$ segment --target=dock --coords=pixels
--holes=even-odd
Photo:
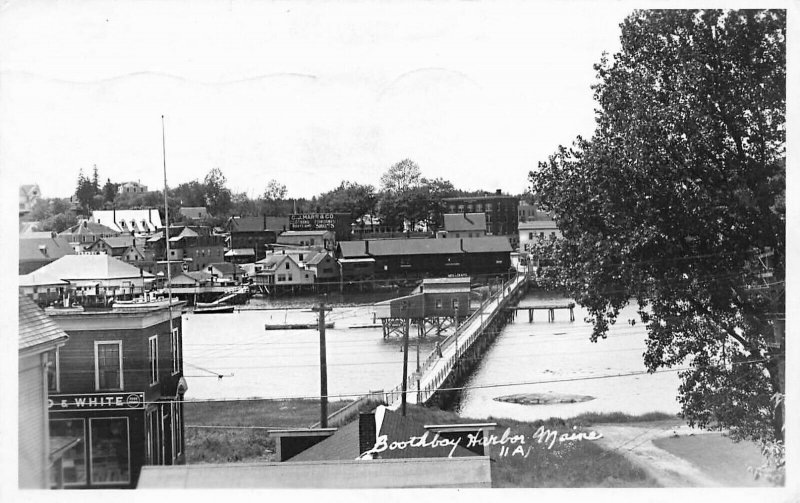
[[[271,324],[265,324],[265,330],[286,330],[309,329],[318,329],[319,323],[315,322],[313,323],[293,323]],[[325,324],[325,328],[334,328],[334,322],[329,322]]]
[[[532,306],[526,306],[506,307],[505,309],[514,313],[515,314],[520,311],[528,311],[528,318],[531,323],[534,321],[534,311],[539,310],[544,310],[548,311],[548,322],[555,322],[555,311],[563,309],[565,310],[569,309],[570,319],[571,323],[575,320],[574,315],[574,311],[575,303],[570,301],[563,301],[565,302],[551,304]]]

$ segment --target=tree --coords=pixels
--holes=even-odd
[[[285,199],[287,192],[286,186],[271,178],[266,186],[263,194],[259,201],[261,209],[260,210],[261,214],[273,216],[285,215],[292,212],[291,202]]]
[[[411,189],[419,186],[422,178],[420,167],[410,159],[404,159],[390,167],[380,178],[381,186],[382,190],[399,194]]]
[[[118,184],[112,183],[109,178],[103,187],[102,192],[104,201],[109,203],[113,203],[116,197],[118,190]]]
[[[94,186],[91,180],[86,177],[81,169],[79,173],[76,190],[75,194],[78,200],[84,214],[88,214],[89,210],[93,204],[93,199],[96,194]]]
[[[173,189],[170,190],[170,197],[174,197],[179,200],[181,206],[192,207],[205,207],[206,203],[206,186],[195,180],[182,183]]]
[[[205,177],[204,181],[205,191],[205,205],[209,213],[215,216],[220,217],[228,215],[232,205],[232,198],[230,190],[226,186],[227,180],[220,168],[213,168]]]
[[[564,238],[559,254],[570,294],[589,311],[594,321],[593,341],[604,336],[627,301],[635,299],[648,333],[645,363],[650,371],[683,364],[679,394],[683,415],[691,425],[728,430],[733,439],[747,438],[780,445],[783,439],[783,349],[773,347],[775,315],[784,312],[782,295],[772,295],[759,274],[767,270],[758,262],[771,253],[772,286],[782,286],[785,268],[785,11],[636,11],[622,23],[621,52],[595,66],[599,82],[592,88],[598,105],[595,132],[590,140],[580,138],[569,148],[562,147],[530,175],[534,192],[540,195],[544,209],[553,210]]]
[[[281,183],[274,179],[271,179],[267,184],[264,191],[263,198],[267,200],[276,201],[285,199],[287,193],[287,189],[285,185]]]
[[[355,182],[346,181],[342,181],[338,187],[330,191],[320,194],[317,204],[322,210],[337,213],[348,213],[354,221],[366,214],[371,214],[374,212],[377,199],[375,189],[372,185],[362,185]]]

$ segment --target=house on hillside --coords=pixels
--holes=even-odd
[[[201,222],[205,220],[211,216],[208,213],[207,208],[203,207],[186,207],[182,206],[179,210],[180,216],[190,221],[195,222]]]
[[[540,239],[551,239],[560,238],[562,234],[555,221],[549,214],[539,212],[530,218],[525,222],[519,223],[519,236],[520,250],[524,252],[530,251],[533,243]]]
[[[148,192],[148,187],[142,184],[138,181],[130,181],[118,184],[118,194],[131,194],[144,193]]]
[[[41,197],[41,192],[37,184],[19,185],[19,216],[24,215],[31,212],[35,204]]]
[[[105,225],[87,220],[82,220],[81,222],[58,234],[61,237],[65,238],[70,243],[84,248],[94,243],[99,239],[119,237],[121,233]]]
[[[159,230],[163,227],[160,215],[158,209],[150,208],[149,209],[129,210],[96,210],[92,212],[91,221],[104,225],[118,232],[128,234],[150,234]]]
[[[64,238],[58,236],[54,233],[30,233],[19,236],[19,274],[22,275],[35,271],[67,255],[73,255],[76,253],[73,246]]]
[[[74,448],[86,449],[85,444],[80,444],[80,439],[68,436],[51,435],[48,417],[48,391],[55,391],[58,387],[57,355],[69,338],[38,306],[21,292],[18,296],[18,352],[19,356],[18,375],[18,481],[20,489],[48,489],[52,485],[59,487],[63,480],[64,463],[62,459],[66,452]]]
[[[135,244],[134,236],[121,235],[117,237],[101,238],[85,248],[86,252],[93,253],[103,253],[119,259],[129,263],[140,262],[145,260],[144,255]]]

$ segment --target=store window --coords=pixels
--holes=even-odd
[[[62,455],[60,471],[51,470],[51,487],[60,487],[59,481],[66,487],[78,485],[85,485],[87,481],[86,472],[86,445],[83,419],[52,419],[49,424],[51,445],[60,444],[66,441],[71,442],[78,441]]]
[[[182,367],[182,347],[179,334],[178,328],[174,328],[173,327],[171,337],[172,370],[173,374],[180,372]]]
[[[92,484],[117,484],[130,482],[130,470],[128,418],[91,418],[90,423],[90,440],[91,478]]]
[[[123,390],[122,360],[122,341],[95,341],[95,378],[96,390]]]
[[[59,347],[45,353],[47,373],[48,391],[53,392],[59,392],[60,388]]]
[[[158,383],[158,336],[156,335],[149,338],[148,351],[148,357],[150,373],[150,384],[152,385]]]

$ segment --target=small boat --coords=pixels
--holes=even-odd
[[[265,324],[265,330],[282,330],[305,329],[317,329],[319,325],[318,321],[313,323],[294,323],[272,324]],[[334,322],[326,322],[325,328],[334,328]]]
[[[193,311],[196,314],[208,314],[229,313],[233,313],[235,306],[227,304],[219,303],[200,303],[198,302],[195,307]]]

